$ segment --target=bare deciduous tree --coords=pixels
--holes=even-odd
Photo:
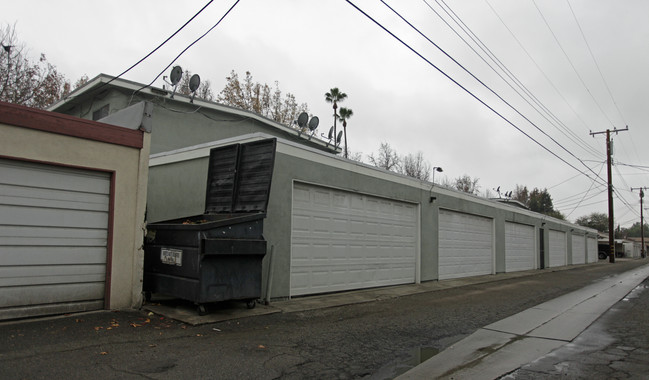
[[[46,108],[70,92],[70,84],[63,75],[59,73],[54,65],[47,61],[45,54],[41,54],[37,62],[32,62],[27,55],[27,50],[24,45],[18,41],[15,26],[6,25],[0,32],[0,41],[2,45],[0,52],[0,100],[6,102],[38,108]]]
[[[428,181],[430,177],[431,170],[431,166],[424,158],[423,153],[420,151],[415,154],[410,154],[403,156],[401,168],[402,174],[412,177],[417,178],[424,181]]]
[[[247,70],[245,79],[241,82],[237,74],[233,69],[230,74],[226,79],[227,83],[217,97],[217,101],[227,105],[252,111],[275,121],[281,123],[294,127],[293,122],[301,112],[308,112],[308,106],[306,103],[298,104],[294,95],[290,93],[283,95],[276,80],[274,88],[272,88],[267,84],[263,84],[253,81],[251,73]]]
[[[468,175],[464,175],[456,178],[455,180],[454,187],[458,190],[471,194],[477,195],[479,191],[480,186],[478,184],[479,178],[472,178]]]
[[[396,151],[386,142],[382,142],[376,156],[372,152],[368,157],[369,162],[374,166],[388,170],[397,172],[401,161]]]

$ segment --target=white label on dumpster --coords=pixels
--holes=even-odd
[[[161,248],[161,262],[164,264],[182,266],[182,250],[166,248]]]

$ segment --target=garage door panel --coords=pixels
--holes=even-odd
[[[88,228],[101,228],[106,226],[108,222],[108,212],[83,211],[73,210],[65,210],[50,208],[44,208],[28,207],[9,205],[0,205],[0,213],[8,216],[4,223],[12,225],[31,226],[50,226],[65,227]]]
[[[107,253],[110,192],[110,174],[48,165],[0,159],[0,237],[0,308],[0,318],[20,317],[58,312],[84,311],[103,306]]]
[[[534,226],[526,225],[510,222],[505,222],[505,254],[506,272],[536,269],[536,253],[535,230]]]
[[[572,264],[584,264],[586,257],[586,244],[585,235],[573,234],[572,237]]]
[[[439,279],[447,279],[489,274],[493,273],[493,219],[446,210],[439,210],[439,270],[438,275]]]
[[[6,185],[10,185],[51,190],[60,190],[84,193],[108,194],[110,187],[110,179],[107,174],[99,172],[94,172],[69,168],[7,160],[3,159],[0,163],[2,166],[2,183]],[[30,175],[25,175],[26,169]],[[64,177],[65,181],[61,181]]]
[[[106,229],[76,228],[70,228],[50,226],[30,226],[28,229],[23,226],[0,225],[0,238],[20,237],[33,238],[55,238],[64,237],[72,239],[106,239],[107,234]]]
[[[25,292],[22,287],[8,287],[3,290],[3,296],[0,300],[0,308],[17,307],[24,305],[36,305],[61,303],[61,294],[66,294],[66,302],[89,301],[103,298],[104,294],[104,282],[77,284],[54,284],[30,286],[31,292]]]
[[[4,267],[0,268],[0,286],[17,286],[78,283],[91,282],[104,282],[106,273],[104,265],[68,265],[64,266],[20,266],[8,268]]]
[[[552,267],[565,266],[567,263],[567,242],[566,233],[561,231],[550,230],[549,239],[549,266]]]
[[[64,265],[106,263],[106,252],[105,247],[43,247],[21,246],[3,247],[0,251],[0,262],[2,262],[2,266],[33,265]]]
[[[0,204],[12,204],[36,207],[63,208],[78,209],[90,209],[108,211],[108,203],[105,194],[100,194],[77,192],[50,189],[44,194],[41,188],[33,188],[22,186],[0,184]]]
[[[18,245],[23,246],[27,245],[44,247],[51,246],[81,246],[90,247],[101,246],[105,247],[107,242],[106,238],[100,238],[96,239],[90,238],[85,239],[83,238],[55,237],[3,237],[4,244],[13,246]]]
[[[417,228],[416,206],[360,194],[302,184],[294,184],[291,266],[291,296],[415,282]],[[305,218],[311,220],[318,219],[318,225],[302,222]]]

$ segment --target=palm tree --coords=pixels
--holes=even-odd
[[[336,140],[336,121],[338,117],[337,110],[337,102],[342,101],[347,98],[347,94],[343,93],[337,87],[330,89],[330,91],[325,94],[325,100],[330,103],[333,103],[334,116],[334,132],[333,136]],[[336,145],[334,139],[334,146]]]
[[[343,107],[340,108],[339,116],[339,120],[343,123],[344,133],[345,146],[344,151],[344,158],[348,158],[347,144],[346,129],[347,121],[352,115],[353,117],[353,111],[350,109]]]

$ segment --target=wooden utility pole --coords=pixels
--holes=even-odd
[[[638,188],[631,188],[631,191],[638,189],[639,189],[640,193],[640,201],[641,221],[640,225],[641,237],[641,257],[644,258],[646,257],[645,247],[644,232],[643,208],[643,206],[644,190],[648,190],[649,188],[645,187],[642,187]]]
[[[609,263],[615,263],[615,239],[614,220],[613,197],[612,172],[612,153],[610,135],[611,130],[607,129],[606,131],[594,132],[590,132],[591,136],[604,133],[606,134],[607,162],[608,202],[609,242]],[[617,133],[621,131],[628,131],[628,126],[624,129],[614,129],[613,132]]]

